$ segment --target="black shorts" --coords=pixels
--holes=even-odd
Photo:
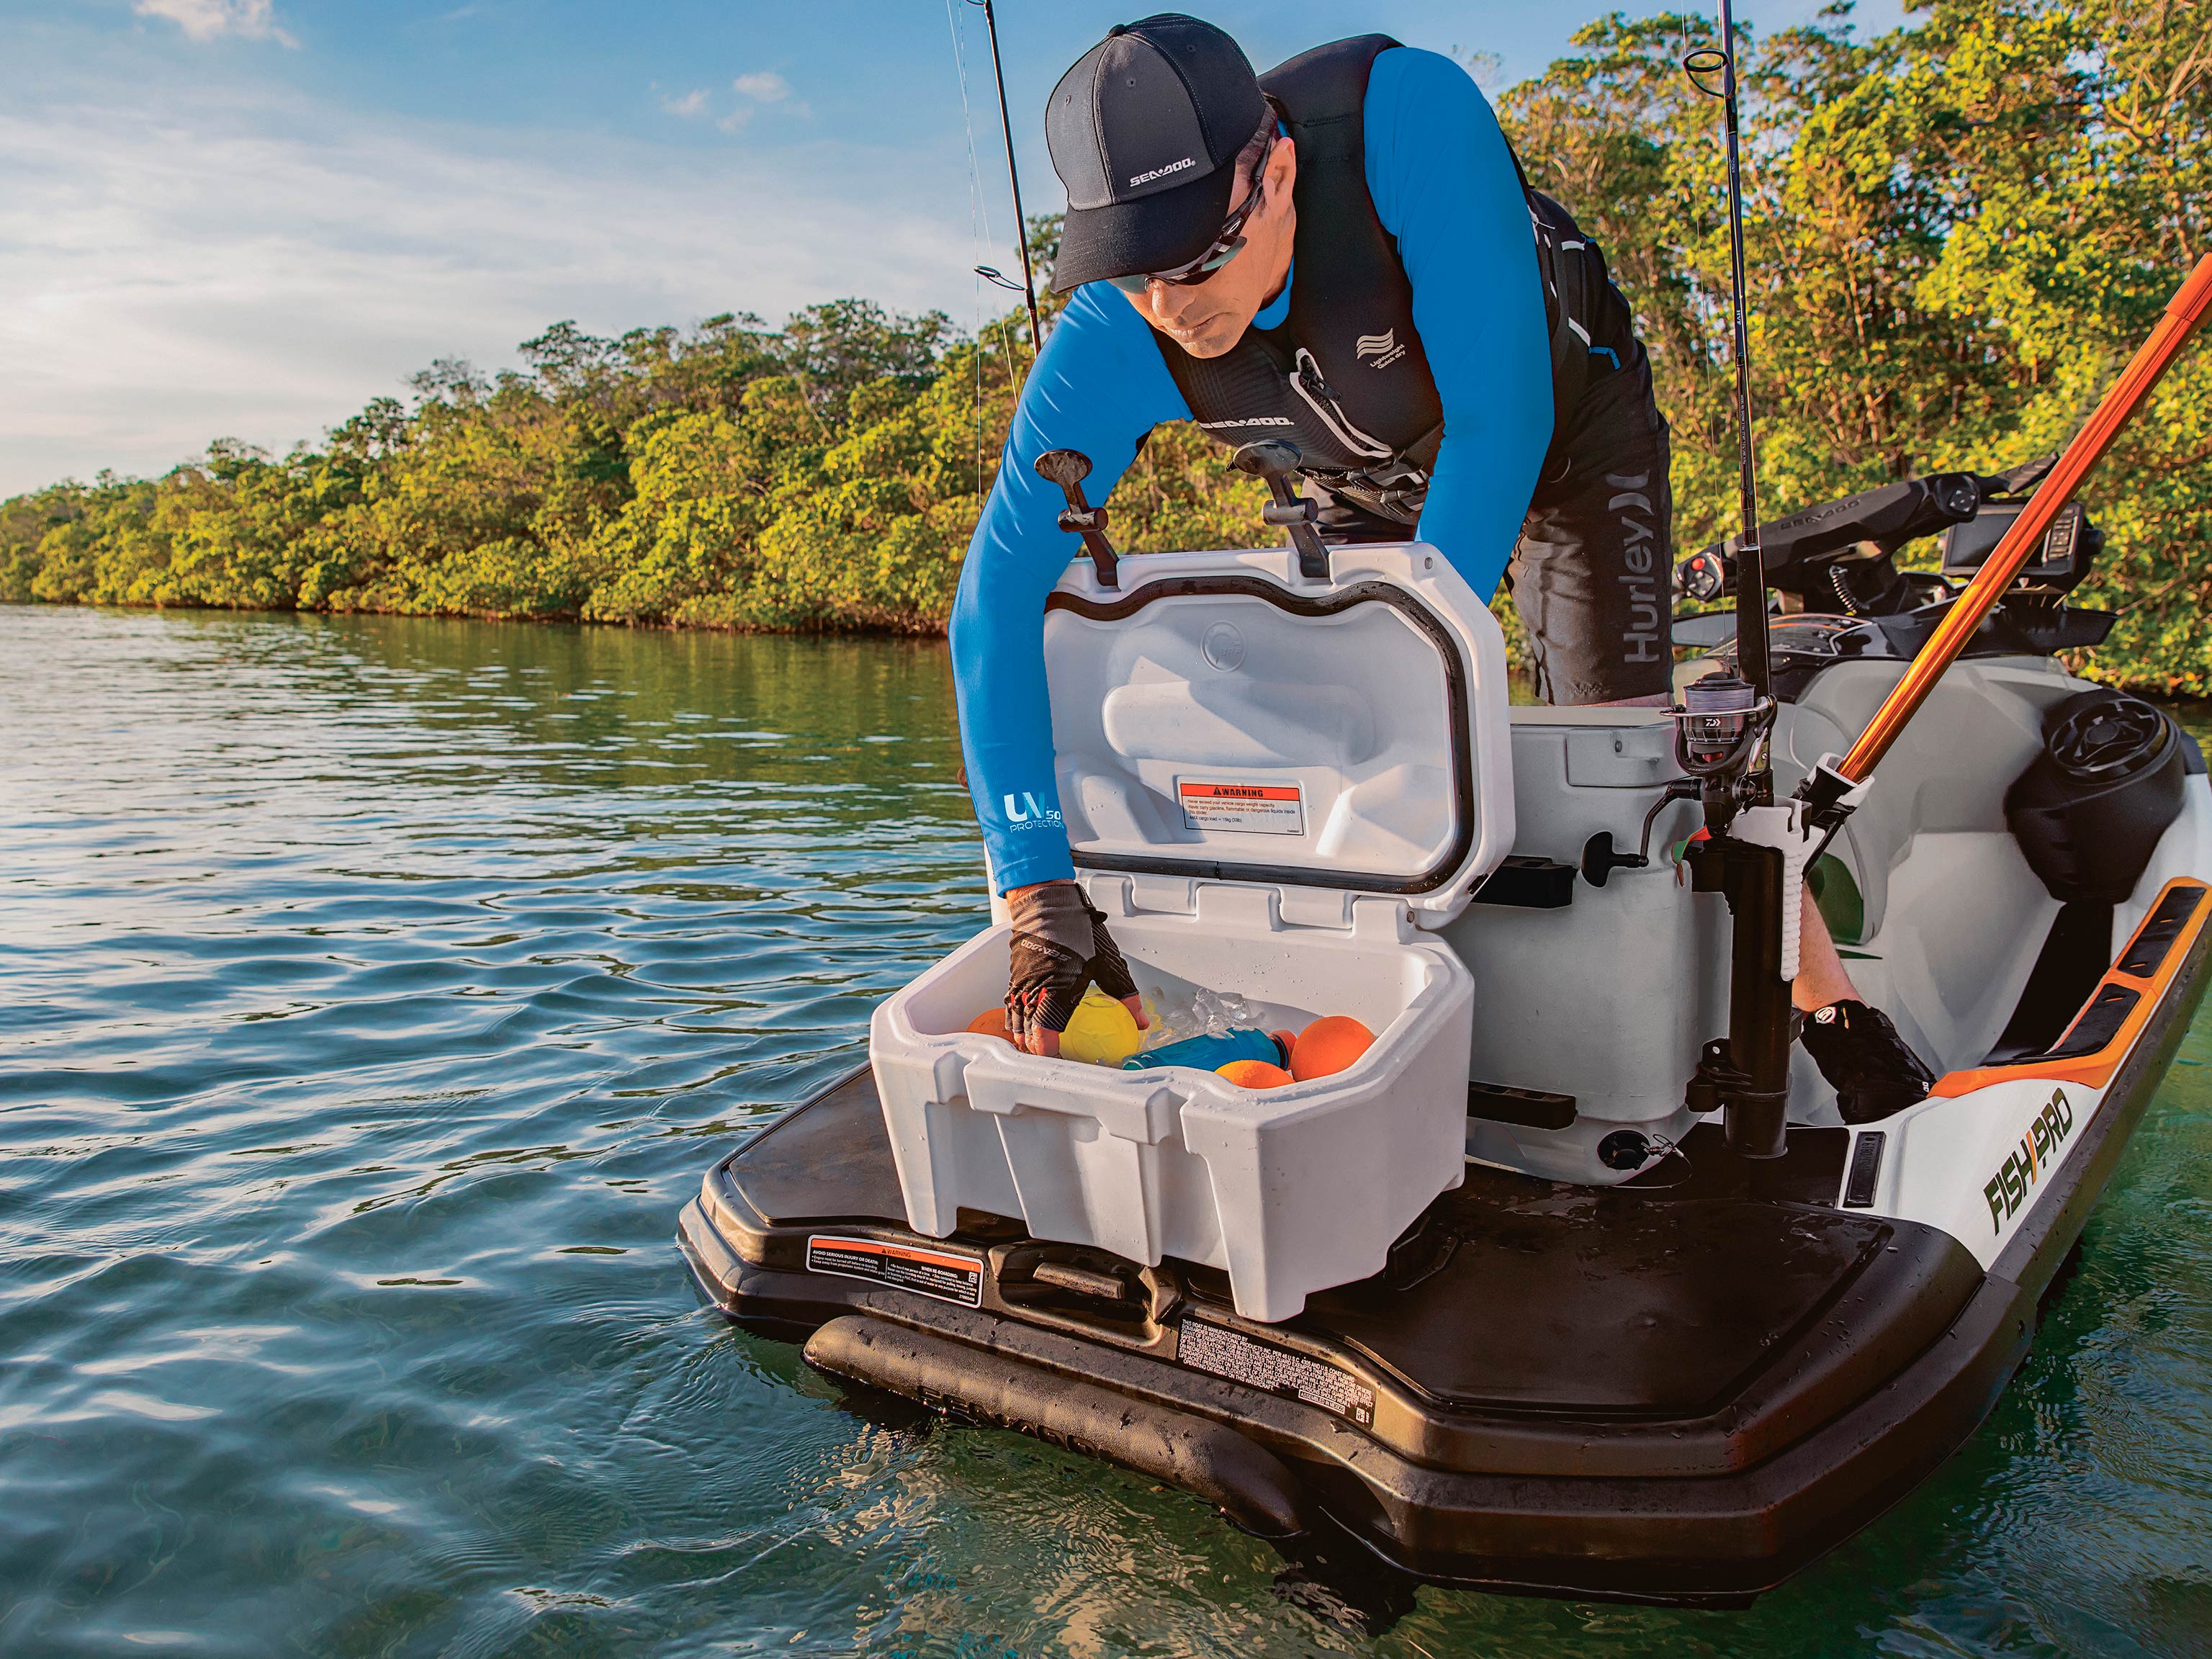
[[[1556,434],[1505,580],[1528,632],[1537,691],[1550,704],[1586,704],[1651,696],[1671,690],[1671,496],[1668,430],[1654,402],[1648,364],[1638,344],[1619,371],[1594,374],[1576,403],[1567,430]]]

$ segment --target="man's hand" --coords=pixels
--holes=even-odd
[[[1090,903],[1075,881],[1058,880],[1013,890],[1006,895],[1012,926],[1009,986],[1006,1000],[1009,1032],[1017,1045],[1036,1054],[1057,1055],[1061,1035],[1087,987],[1094,983],[1127,1006],[1140,1030],[1149,1026],[1126,962],[1107,932],[1104,915]]]

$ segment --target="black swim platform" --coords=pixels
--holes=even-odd
[[[1439,1198],[1376,1278],[1316,1296],[1297,1321],[1266,1327],[1236,1316],[1223,1273],[1171,1261],[1143,1272],[1094,1249],[1034,1242],[1014,1223],[975,1214],[946,1241],[908,1231],[872,1079],[863,1070],[793,1112],[710,1172],[682,1234],[700,1282],[724,1312],[775,1335],[814,1334],[808,1356],[830,1370],[1114,1459],[1197,1491],[1259,1531],[1291,1532],[1322,1513],[1396,1566],[1440,1582],[1669,1601],[1737,1601],[1770,1587],[1909,1490],[1966,1436],[2026,1350],[2035,1304],[2029,1288],[1985,1277],[1965,1249],[1940,1231],[1835,1208],[1847,1132],[1796,1128],[1786,1159],[1764,1165],[1736,1160],[1704,1128],[1640,1185],[1600,1192],[1470,1166],[1467,1185]],[[887,1252],[914,1271],[869,1278]]]

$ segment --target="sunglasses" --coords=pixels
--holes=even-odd
[[[1211,245],[1198,258],[1169,271],[1133,273],[1105,279],[1120,291],[1141,298],[1154,281],[1176,287],[1201,283],[1235,258],[1248,244],[1241,231],[1262,199],[1262,178],[1271,149],[1263,152],[1250,188],[1243,204],[1231,213]]]

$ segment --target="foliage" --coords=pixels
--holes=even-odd
[[[1860,41],[1844,5],[1744,52],[1748,143],[1747,225],[1762,497],[1771,513],[1929,470],[2004,468],[2059,447],[2071,435],[2207,245],[2207,161],[2212,161],[2212,9],[2199,0],[1924,0],[1909,27]],[[1730,417],[1726,230],[1715,105],[1692,88],[1678,68],[1684,53],[1717,37],[1705,18],[1611,15],[1579,32],[1581,52],[1505,96],[1500,111],[1534,180],[1570,204],[1607,251],[1651,349],[1660,400],[1674,426],[1678,546],[1685,551],[1733,527],[1735,451]],[[2115,634],[2085,666],[2098,677],[2166,692],[2212,695],[2212,354],[2202,345],[2179,362],[2086,492],[2110,544],[2081,601],[2121,611]]]
[[[312,447],[278,459],[228,441],[161,479],[64,483],[0,503],[0,597],[71,602],[392,611],[775,629],[941,628],[1029,354],[1018,309],[963,338],[940,313],[907,318],[848,299],[810,308],[775,329],[749,315],[599,339],[562,322],[521,347],[526,370],[490,378],[450,360],[415,376],[410,404],[383,398]],[[1771,508],[1801,504],[1927,469],[2008,466],[2064,441],[2207,242],[2207,161],[2212,161],[2212,7],[2201,0],[1926,0],[1905,27],[1861,40],[1843,8],[1746,49],[1754,344],[1764,497]],[[1679,59],[1713,34],[1703,18],[1612,15],[1577,35],[1577,53],[1503,97],[1500,111],[1534,179],[1569,204],[1605,248],[1651,349],[1661,400],[1674,427],[1680,550],[1720,534],[1734,516],[1722,179],[1716,106],[1685,82]],[[2109,550],[2086,599],[2123,611],[2092,672],[2149,689],[2212,695],[2212,351],[2186,357],[2090,487]],[[1247,541],[1256,526],[1256,486],[1225,474],[1218,452],[1186,425],[1157,432],[1115,499],[1116,532],[1134,549]],[[1048,269],[1057,226],[1034,224],[1031,245]]]

